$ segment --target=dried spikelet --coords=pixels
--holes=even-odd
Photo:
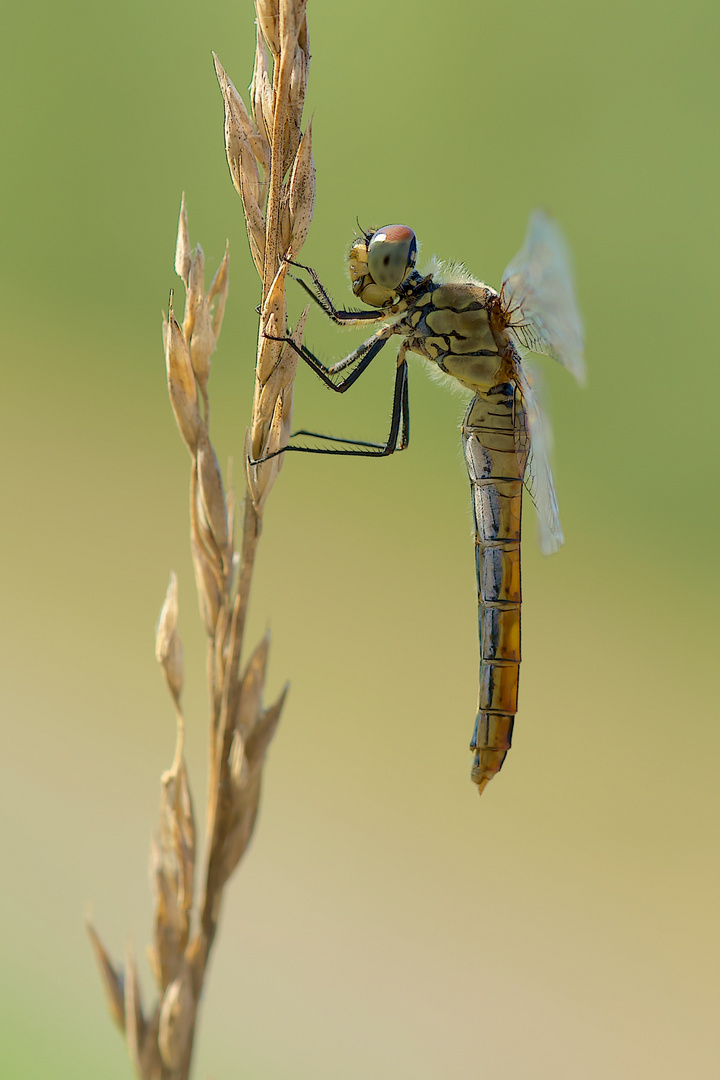
[[[172,881],[167,873],[162,851],[158,842],[154,840],[151,849],[151,878],[155,893],[155,918],[154,941],[147,949],[147,958],[158,988],[162,990],[177,968],[179,960],[178,950],[180,937],[174,916],[175,900],[172,890]]]
[[[189,1040],[193,1031],[193,1021],[196,1009],[191,971],[188,964],[184,963],[178,976],[167,986],[160,1008],[158,1030],[158,1044],[163,1063],[169,1069],[178,1069],[185,1059]]]
[[[300,127],[307,86],[310,56],[308,50],[306,34],[304,45],[300,40],[300,30],[298,36],[298,42],[295,52],[290,88],[290,111],[297,124],[298,128]]]
[[[270,742],[274,735],[290,685],[286,684],[276,702],[266,710],[261,711],[260,718],[248,736],[245,745],[245,756],[252,770],[257,764],[263,761]]]
[[[255,208],[248,204],[243,199],[243,206],[247,216],[248,226],[248,234],[251,253],[252,258],[257,271],[262,276],[265,263],[265,245],[264,238],[259,228],[259,219],[255,212]]]
[[[258,511],[261,511],[282,465],[284,455],[276,453],[283,447],[282,437],[286,426],[283,413],[284,405],[284,397],[282,393],[278,394],[274,386],[268,387],[267,399],[273,403],[271,419],[261,446],[260,456],[265,459],[258,465],[249,466],[254,472],[251,489]]]
[[[305,0],[303,7],[305,14],[298,31],[298,44],[304,51],[307,57],[308,66],[310,61],[309,40],[307,17],[306,13],[307,5],[307,0]]]
[[[283,140],[284,148],[282,162],[282,176],[284,178],[292,166],[301,138],[301,128],[289,107],[284,118],[285,132]]]
[[[272,0],[256,0],[256,8],[257,24],[267,45],[276,59],[279,55],[280,45],[277,3]]]
[[[265,146],[264,151],[269,170],[270,157],[270,141],[273,129],[273,93],[268,73],[267,53],[264,39],[258,23],[254,71],[251,87],[251,101],[253,117],[260,136],[264,140]]]
[[[267,434],[271,421],[275,414],[276,401],[293,382],[297,366],[297,353],[289,344],[282,344],[279,359],[259,391],[256,402],[256,409],[258,421],[257,426],[253,431],[253,446],[256,446],[256,437],[264,447],[267,443]],[[268,451],[262,450],[259,456],[263,456]],[[302,326],[299,333],[301,338],[302,332]],[[302,344],[299,339],[298,345]]]
[[[178,871],[176,894],[179,908],[187,920],[192,904],[195,857],[195,826],[192,800],[183,753],[183,728],[179,727],[175,760],[171,768],[164,773],[161,780],[163,796],[164,819],[167,823],[167,833],[164,839],[171,844]]]
[[[292,55],[296,46],[305,21],[306,15],[307,0],[278,0],[278,9],[280,20],[280,29],[281,47],[286,54]]]
[[[158,623],[156,634],[156,658],[162,666],[168,686],[175,702],[179,705],[184,679],[183,648],[177,633],[178,605],[178,584],[176,574],[171,571],[170,580]]]
[[[215,67],[224,103],[224,124],[226,155],[233,183],[243,203],[252,255],[258,272],[262,273],[264,258],[266,222],[260,203],[264,186],[261,182],[253,146],[264,155],[264,144],[257,129],[251,120],[234,86],[225,72],[218,58],[214,56]],[[267,166],[267,157],[263,159]]]
[[[249,499],[255,513],[259,518],[262,511],[262,493],[268,489],[268,485],[271,483],[272,461],[256,464],[252,463],[257,456],[253,451],[250,428],[246,428],[244,450],[245,460],[246,482]]]
[[[287,348],[288,356],[283,358],[285,374],[287,380],[286,384],[281,392],[282,404],[281,414],[282,418],[281,441],[282,446],[287,445],[290,438],[291,429],[294,387],[294,381],[298,360],[298,353],[293,349]],[[290,336],[296,347],[300,349],[303,343],[304,329],[309,311],[309,304],[300,315]],[[284,461],[284,455],[279,458],[280,468]]]
[[[226,241],[226,249],[222,260],[211,283],[208,293],[208,299],[212,316],[212,329],[214,337],[215,347],[221,330],[224,314],[229,285],[229,249]]]
[[[254,120],[248,113],[242,98],[225,72],[217,56],[213,53],[214,65],[225,103],[225,107],[231,114],[234,125],[239,126],[240,130],[235,137],[240,139],[244,138],[251,150],[255,162],[266,174],[270,167],[270,157],[268,140],[259,130]],[[257,191],[253,190],[256,197],[260,201],[259,186]],[[227,115],[226,117],[226,140],[227,138]]]
[[[175,263],[175,271],[187,288],[190,265],[190,250],[185,195],[183,191],[181,202],[176,248]]]
[[[312,218],[315,192],[315,169],[312,154],[312,123],[310,122],[300,142],[293,166],[288,186],[290,223],[289,256],[294,259],[298,256],[307,236]]]
[[[309,303],[303,310],[298,318],[292,331],[289,336],[299,351],[303,343],[304,330],[310,307]],[[287,360],[288,381],[288,385],[292,386],[298,362],[298,352],[290,348]]]
[[[233,84],[227,76],[218,58],[214,57],[215,68],[224,102],[226,156],[235,188],[242,197],[244,187],[246,197],[251,197],[258,204],[260,199],[260,177],[256,157],[252,144],[253,137],[258,138],[257,130],[247,114],[245,107]]]
[[[282,336],[285,332],[285,294],[284,289],[287,266],[284,262],[277,271],[266,297],[261,314],[261,335],[256,372],[257,381],[262,387],[276,368],[282,351],[282,342],[274,339]],[[257,422],[262,423],[262,418],[257,416]]]
[[[294,59],[290,75],[288,102],[288,108],[285,118],[283,169],[283,176],[291,166],[297,152],[301,136],[301,129],[302,113],[306,92],[309,57],[303,48],[297,45],[295,49]]]
[[[196,383],[191,361],[188,345],[178,324],[174,317],[171,297],[165,335],[166,341],[166,361],[168,388],[170,399],[178,428],[190,452],[194,453],[202,423],[198,407]]]
[[[192,253],[190,263],[182,328],[185,339],[189,343],[193,332],[197,308],[204,293],[204,280],[205,262],[204,253],[199,243]]]
[[[278,404],[281,394],[287,383],[287,376],[282,365],[283,360],[290,359],[292,351],[289,347],[285,345],[281,358],[281,362],[261,389],[258,404],[258,412],[269,419],[264,423],[261,430],[263,437],[260,453],[260,457],[265,457],[268,453],[272,453],[279,449],[279,443],[270,449],[270,444],[275,441],[271,437],[270,432],[274,426],[278,430],[277,426],[281,419],[278,413]]]
[[[263,384],[258,380],[254,416],[258,421],[246,437],[246,453],[254,459],[267,457],[287,445],[291,425],[294,379],[298,361],[297,352],[289,346],[265,337],[261,342],[259,368],[265,365],[268,374]],[[261,510],[284,461],[284,455],[279,455],[257,465],[247,463],[247,481],[251,496],[258,509]],[[305,307],[290,337],[299,348],[302,344],[303,334],[309,307]],[[266,333],[272,333],[276,326],[276,314],[271,311],[268,317]],[[274,296],[271,289],[269,300]]]
[[[152,1042],[147,1039],[148,1030],[141,1003],[137,968],[132,950],[129,945],[126,954],[125,977],[125,1029],[128,1052],[135,1071],[142,1080],[151,1080],[152,1072],[153,1058],[157,1056]]]
[[[198,302],[192,335],[190,341],[190,353],[192,366],[198,383],[203,393],[205,393],[210,371],[210,357],[215,348],[216,340],[213,329],[207,296],[202,295]]]
[[[267,436],[263,449],[263,456],[273,455],[272,460],[278,473],[282,463],[281,456],[277,453],[282,447],[282,435],[284,424],[284,418],[283,414],[284,404],[283,393],[281,391],[274,394],[275,400],[272,417]]]
[[[163,774],[161,783],[160,829],[153,846],[153,876],[156,891],[154,944],[147,952],[159,988],[163,990],[180,972],[190,932],[190,917],[194,887],[195,857],[195,827],[192,801],[183,752],[183,724],[179,721],[175,758],[172,767]]]
[[[267,632],[256,647],[247,664],[240,685],[240,705],[233,724],[244,740],[248,736],[260,711],[261,697],[265,679],[270,640]]]
[[[122,972],[113,965],[97,933],[91,923],[87,922],[86,927],[100,973],[109,1013],[121,1031],[125,1030],[124,978]]]
[[[191,536],[191,553],[193,561],[200,611],[205,629],[209,637],[213,637],[218,620],[221,602],[220,589],[216,574],[212,570],[208,563],[206,556],[199,542]]]
[[[291,227],[289,199],[289,192],[288,185],[286,184],[282,187],[279,220],[279,234],[277,250],[281,258],[287,258],[290,247]]]
[[[228,817],[218,865],[218,880],[224,885],[232,874],[247,849],[256,822],[260,791],[260,778],[258,770],[241,778],[238,788],[232,787],[231,792],[236,801],[232,814]]]
[[[221,474],[215,453],[206,432],[203,432],[198,444],[197,457],[198,493],[204,519],[207,524],[215,551],[221,554],[225,552],[228,544],[228,531],[227,512]]]
[[[287,686],[271,709],[263,710],[261,701],[269,650],[269,634],[257,646],[247,665],[242,677],[238,710],[228,754],[229,778],[230,783],[228,801],[225,808],[226,818],[225,834],[220,863],[220,872],[225,879],[231,874],[244,852],[251,837],[259,801],[261,768],[268,745],[274,733],[285,698]]]

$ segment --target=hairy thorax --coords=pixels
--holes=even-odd
[[[409,349],[437,364],[439,368],[473,391],[489,389],[500,381],[509,344],[509,340],[498,294],[492,289],[479,283],[453,282],[438,284],[432,282],[414,299],[402,321],[402,327],[406,331]]]

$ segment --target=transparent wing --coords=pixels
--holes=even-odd
[[[506,269],[501,290],[501,304],[509,320],[508,325],[517,342],[526,349],[551,356],[565,366],[581,383],[585,380],[584,338],[582,322],[574,294],[569,251],[559,226],[542,210],[535,210],[531,215],[523,248]]]
[[[526,426],[529,438],[529,452],[524,477],[524,483],[536,509],[539,523],[539,539],[542,552],[547,555],[557,551],[565,540],[560,521],[556,494],[549,462],[549,455],[552,449],[552,435],[549,422],[539,403],[535,378],[519,363],[515,364],[516,384],[521,394],[526,417]]]

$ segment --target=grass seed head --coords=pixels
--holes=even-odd
[[[232,491],[227,498],[209,431],[209,362],[220,332],[228,291],[228,247],[207,293],[204,285],[205,259],[201,246],[191,250],[185,196],[181,202],[174,265],[187,290],[182,325],[175,318],[172,295],[163,333],[169,395],[178,428],[191,454],[191,548],[201,614],[208,637],[208,675],[211,707],[206,859],[202,875],[198,874],[194,813],[183,752],[184,721],[180,707],[184,678],[182,646],[177,631],[178,607],[177,580],[172,574],[156,633],[156,652],[176,708],[178,732],[174,762],[162,777],[159,830],[153,842],[151,871],[155,888],[154,934],[148,957],[161,997],[151,1013],[144,1015],[134,955],[128,950],[124,972],[114,967],[93,929],[88,927],[111,1014],[124,1032],[132,1065],[140,1080],[188,1080],[197,1008],[220,911],[223,887],[247,849],[257,817],[263,763],[285,700],[287,687],[270,708],[262,703],[269,639],[261,640],[240,675],[245,620],[264,503],[282,464],[282,454],[255,467],[248,460],[283,449],[289,437],[297,353],[291,346],[265,336],[287,337],[284,254],[300,252],[312,218],[314,181],[310,126],[302,135],[302,112],[307,84],[309,53],[305,0],[256,0],[257,44],[251,91],[251,114],[215,56],[215,66],[223,98],[226,154],[233,182],[242,199],[253,260],[261,278],[263,300],[252,417],[246,441],[247,493],[240,550],[235,553],[232,534]],[[301,345],[307,309],[292,331],[292,342]],[[201,895],[194,904],[194,887],[199,876]]]

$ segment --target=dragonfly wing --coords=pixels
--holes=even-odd
[[[540,546],[543,554],[552,554],[562,546],[564,537],[559,517],[558,504],[549,459],[552,446],[552,435],[549,422],[540,405],[534,379],[521,363],[516,363],[515,370],[516,384],[521,395],[526,418],[526,428],[529,439],[529,452],[524,477],[524,483],[536,509],[538,517]],[[526,446],[517,450],[527,452]]]
[[[585,377],[583,326],[574,294],[569,251],[559,226],[541,210],[535,210],[531,215],[523,248],[505,270],[501,292],[501,303],[509,321],[508,327],[521,346],[532,351],[548,355],[560,362],[582,383]]]

